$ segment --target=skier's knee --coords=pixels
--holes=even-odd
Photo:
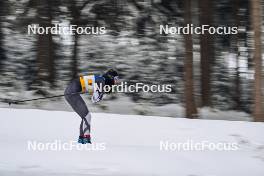
[[[86,107],[83,112],[83,118],[86,118],[89,113],[88,109]]]

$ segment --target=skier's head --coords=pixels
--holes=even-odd
[[[105,79],[105,85],[111,85],[109,86],[114,85],[115,85],[119,83],[119,80],[117,71],[113,69],[109,69],[106,73],[103,74],[103,76]]]

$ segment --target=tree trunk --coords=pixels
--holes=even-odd
[[[80,37],[76,32],[73,36],[73,52],[71,66],[71,75],[72,79],[76,78],[78,75],[79,70],[78,67],[78,49],[79,37]],[[72,18],[71,23],[71,25],[75,25],[79,26],[80,25],[81,9],[79,8],[78,7],[75,1],[70,1],[69,7]]]
[[[41,85],[44,81],[50,83],[51,86],[53,86],[55,82],[55,63],[54,65],[55,57],[55,45],[53,41],[52,35],[53,34],[49,33],[47,34],[40,34],[38,35],[37,46],[37,65],[38,63],[37,79],[39,79],[34,82],[38,84],[36,85]],[[52,25],[51,5],[49,1],[43,1],[38,3],[38,8],[39,26],[46,27],[51,27]]]
[[[239,34],[235,35],[233,35],[233,45],[236,57],[236,67],[235,72],[236,70],[235,77],[235,90],[234,94],[235,106],[234,108],[237,110],[240,110],[241,108],[241,102],[240,95],[241,97],[240,76],[240,71],[239,60],[240,56],[239,47]],[[240,1],[238,0],[233,0],[233,15],[235,20],[234,21],[234,26],[240,26],[240,20],[239,9]]]
[[[211,77],[211,73],[212,65],[214,58],[214,44],[213,35],[211,35],[207,32],[206,31],[204,35],[200,35],[200,44],[201,64],[201,105],[204,106],[211,106],[211,83],[210,85]],[[213,7],[212,3],[214,3],[210,0],[201,0],[199,1],[200,11],[200,24],[203,25],[212,25]]]
[[[192,35],[190,34],[186,35],[184,35],[185,41],[185,58],[184,62],[185,74],[184,76],[185,80],[185,93],[184,91],[185,96],[186,112],[185,116],[188,118],[196,118],[197,116],[197,110],[195,102],[194,94],[193,81],[193,48]],[[191,16],[191,0],[186,0],[184,1],[185,9],[184,17],[185,23],[186,25],[192,23]]]
[[[261,42],[261,23],[262,25],[261,16],[261,1],[259,0],[251,0],[251,16],[252,26],[254,33],[254,59],[253,57],[254,62],[254,66],[255,70],[254,77],[255,82],[254,83],[254,107],[253,112],[254,120],[257,121],[264,121],[264,114],[262,108],[262,84],[261,86],[262,80],[262,61]]]
[[[4,13],[1,11],[3,11],[1,8],[0,13],[0,72],[2,71],[3,67],[3,61],[6,60],[6,54],[3,46],[3,42],[4,38],[2,28],[2,21]],[[3,8],[4,8],[5,3],[4,1],[0,1],[0,7]]]
[[[72,78],[76,78],[78,74],[79,70],[78,69],[78,44],[79,36],[77,33],[73,36],[74,38],[74,42],[73,51],[72,62],[71,66],[72,74]]]
[[[55,75],[54,68],[54,53],[53,49],[54,45],[53,46],[52,38],[51,34],[40,35],[38,36],[37,47],[37,55],[38,71],[37,75],[39,80],[37,82],[42,85],[42,81],[44,81],[48,82],[52,85],[53,85],[55,80],[54,79]]]

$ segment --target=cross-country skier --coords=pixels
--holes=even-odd
[[[80,132],[78,143],[86,144],[87,143],[91,143],[90,129],[91,123],[91,115],[86,105],[86,104],[78,92],[86,93],[92,95],[90,100],[94,103],[96,103],[103,99],[102,98],[104,94],[105,93],[99,90],[100,86],[104,86],[107,85],[111,86],[116,84],[119,82],[118,78],[118,74],[116,70],[111,69],[102,75],[95,75],[91,74],[91,75],[88,74],[82,75],[78,78],[73,80],[67,87],[65,91],[65,97],[67,101],[71,106],[76,113],[81,117]],[[97,86],[94,85],[97,84]]]

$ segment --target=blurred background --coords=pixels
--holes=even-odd
[[[122,80],[132,84],[138,82],[149,84],[173,84],[173,91],[169,93],[118,93],[106,96],[104,101],[97,105],[91,105],[89,96],[83,96],[87,101],[89,109],[93,112],[105,112],[116,113],[195,118],[236,120],[259,121],[264,121],[263,106],[263,80],[262,72],[263,68],[262,45],[263,8],[264,2],[260,0],[223,0],[217,1],[203,0],[46,0],[8,0],[0,2],[0,108],[10,107],[5,103],[6,99],[18,100],[50,96],[63,94],[68,83],[82,72],[96,73],[100,74],[109,68],[115,68],[119,73]],[[215,26],[239,26],[239,33],[235,35],[211,35],[207,33],[203,35],[163,35],[159,33],[160,25],[183,26],[188,23],[197,26],[205,24]],[[57,24],[64,26],[74,25],[83,26],[106,26],[107,33],[103,35],[28,35],[27,26],[31,24],[38,24],[42,26],[53,26]],[[16,108],[31,108],[55,110],[72,110],[63,98],[58,98],[36,101],[10,106]]]

